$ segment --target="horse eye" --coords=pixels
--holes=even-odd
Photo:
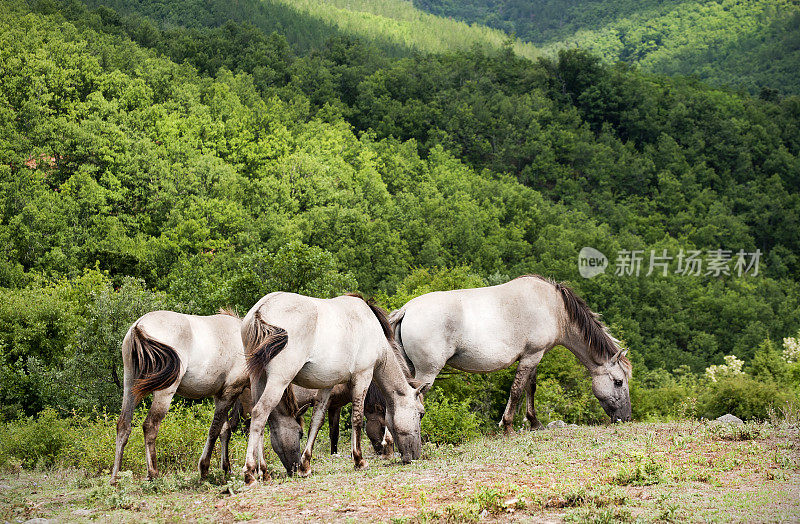
[[[614,382],[615,387],[622,387],[623,385],[623,381],[618,379],[615,379]]]

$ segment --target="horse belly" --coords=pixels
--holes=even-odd
[[[325,389],[350,380],[352,375],[349,366],[329,360],[317,362],[315,361],[307,362],[294,378],[293,383],[309,389]]]
[[[459,348],[455,353],[447,362],[449,366],[463,371],[477,373],[483,373],[492,372],[507,368],[519,359],[521,354],[520,352],[507,347],[483,347],[479,349],[473,348]]]

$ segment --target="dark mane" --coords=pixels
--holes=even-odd
[[[365,413],[377,413],[381,415],[385,414],[385,408],[386,404],[383,396],[379,389],[374,382],[371,382],[367,390],[364,405]]]
[[[295,418],[297,418],[300,413],[300,411],[293,389],[293,385],[290,383],[286,390],[285,390],[283,394],[280,402],[284,404],[289,415]]]
[[[583,339],[587,344],[590,352],[596,361],[600,363],[606,362],[617,354],[620,350],[619,341],[610,335],[606,326],[600,319],[599,315],[591,310],[582,298],[577,295],[571,288],[566,285],[538,275],[529,274],[517,278],[535,278],[553,285],[561,297],[569,320],[580,332]],[[625,355],[618,360],[629,375],[633,365]]]
[[[386,338],[389,342],[406,379],[410,379],[412,376],[404,355],[401,350],[395,339],[393,329],[388,319],[388,314],[384,309],[377,305],[373,299],[368,299],[357,293],[348,293],[344,295],[358,298],[362,300],[366,303],[380,323]]]

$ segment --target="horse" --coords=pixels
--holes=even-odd
[[[250,309],[243,321],[242,333],[255,401],[252,414],[244,474],[245,481],[249,484],[255,481],[258,450],[267,419],[289,384],[293,382],[303,387],[321,390],[310,426],[308,440],[300,460],[299,475],[310,475],[310,461],[314,442],[330,400],[333,387],[338,384],[349,383],[353,405],[352,416],[352,452],[356,469],[364,468],[366,463],[361,452],[360,439],[364,400],[369,384],[373,379],[386,400],[386,422],[405,464],[417,459],[421,453],[421,437],[420,422],[425,410],[420,399],[421,386],[412,385],[406,378],[385,312],[373,303],[357,295],[345,295],[330,299],[319,299],[286,292],[274,292],[265,296]]]
[[[393,440],[390,433],[384,430],[386,426],[385,415],[385,401],[373,381],[368,388],[364,405],[365,430],[375,453],[385,458],[390,458],[393,452]],[[338,455],[338,442],[340,430],[340,417],[342,408],[351,402],[352,394],[349,384],[338,384],[332,389],[328,409],[329,433],[332,455]],[[252,405],[250,389],[248,386],[231,409],[228,419],[220,434],[220,440],[223,446],[222,451],[227,454],[226,447],[231,431],[236,429],[241,419],[250,416]],[[291,386],[296,404],[295,416],[299,421],[308,408],[318,404],[320,397],[319,390],[304,388],[293,384]],[[244,430],[249,432],[249,419]],[[280,403],[276,409],[280,409],[284,403]],[[288,416],[288,413],[281,413],[282,416]]]
[[[241,337],[241,318],[228,312],[210,316],[198,316],[166,311],[156,311],[145,314],[134,322],[125,335],[121,348],[124,371],[122,408],[117,425],[115,460],[110,481],[114,485],[120,468],[124,449],[129,437],[134,410],[144,396],[152,392],[153,400],[143,425],[148,478],[154,479],[159,473],[156,463],[155,443],[159,427],[175,394],[191,399],[214,398],[215,409],[207,440],[198,464],[200,475],[205,477],[208,472],[214,445],[223,428],[221,468],[229,473],[228,442],[233,424],[225,420],[231,406],[238,397],[248,404],[247,395],[241,395],[250,384]],[[299,462],[302,433],[299,415],[290,394],[282,391],[280,406],[270,419],[273,448],[290,475]]]
[[[523,391],[527,393],[527,419],[534,430],[542,427],[536,416],[534,401],[536,369],[545,353],[558,344],[570,350],[587,369],[591,377],[593,392],[612,421],[628,421],[632,417],[628,382],[633,368],[618,340],[613,337],[600,319],[573,290],[564,285],[536,275],[526,275],[500,285],[480,288],[433,292],[412,299],[388,317],[398,344],[414,372],[414,377],[425,384],[425,392],[445,365],[467,372],[485,373],[504,369],[519,362],[507,405],[500,424],[508,435],[512,430],[513,418]]]
[[[385,400],[373,381],[369,386],[365,397],[364,406],[365,431],[375,453],[385,458],[391,457],[393,450],[393,439],[389,432],[385,430],[386,426],[385,412],[386,408]],[[352,391],[349,383],[335,385],[331,391],[328,409],[329,433],[331,445],[331,454],[338,454],[339,427],[341,409],[352,401]],[[321,397],[319,390],[308,389],[293,385],[295,399],[298,407],[301,411],[305,411],[308,407],[318,404]]]

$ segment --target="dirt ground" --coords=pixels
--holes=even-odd
[[[150,483],[128,474],[116,489],[107,486],[107,477],[87,477],[79,471],[24,472],[0,475],[0,520],[16,522],[39,518],[61,521],[202,521],[225,522],[256,520],[283,522],[311,521],[394,522],[617,522],[673,522],[682,521],[745,522],[800,522],[800,434],[797,428],[749,424],[737,427],[695,422],[638,423],[593,427],[572,427],[481,438],[457,447],[426,444],[422,459],[408,466],[371,455],[368,468],[355,472],[349,455],[330,456],[321,445],[312,461],[313,475],[305,479],[280,477],[276,462],[274,479],[245,488],[238,473],[226,479],[219,471],[208,483],[189,472],[176,472]]]

